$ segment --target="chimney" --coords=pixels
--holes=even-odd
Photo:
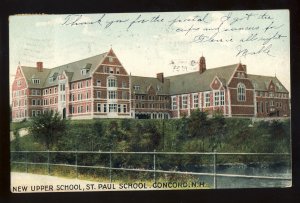
[[[164,83],[164,78],[163,73],[157,73],[157,78],[160,82]]]
[[[37,62],[36,65],[37,63],[37,68],[38,72],[42,72],[43,70],[43,62]]]
[[[199,73],[201,74],[206,70],[206,66],[205,57],[201,56],[200,58],[199,67]]]

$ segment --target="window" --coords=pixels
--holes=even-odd
[[[270,102],[270,106],[274,106],[274,101],[272,99]]]
[[[260,104],[261,109],[261,113],[265,112],[264,111],[264,106],[262,101]]]
[[[108,87],[117,87],[117,84],[116,79],[112,78],[109,78],[108,81]]]
[[[109,112],[116,112],[117,110],[117,104],[109,104]]]
[[[211,93],[207,92],[205,94],[205,107],[211,106],[210,105],[210,94]]]
[[[33,84],[40,84],[40,80],[38,79],[32,79]]]
[[[140,86],[138,85],[134,85],[134,90],[140,90]]]
[[[104,104],[103,112],[107,112],[107,104]]]
[[[273,92],[270,92],[269,95],[269,97],[274,97],[274,96]]]
[[[34,98],[32,101],[32,105],[36,105],[36,100]]]
[[[78,82],[77,85],[78,90],[80,88],[82,88],[82,82]]]
[[[89,112],[89,105],[86,105],[86,112]]]
[[[245,85],[243,83],[239,83],[238,85],[237,92],[237,100],[240,101],[245,101],[246,99]]]
[[[32,116],[35,117],[36,115],[36,111],[34,110],[32,110]]]
[[[46,88],[45,90],[45,95],[47,95],[48,94],[48,90]]]
[[[65,91],[65,84],[60,84],[60,91]]]
[[[86,81],[86,87],[90,86],[89,85],[89,81],[87,79]]]
[[[101,80],[97,80],[96,84],[97,86],[101,86]]]
[[[220,105],[225,105],[225,98],[224,91],[220,91]]]
[[[194,108],[198,108],[199,104],[199,98],[198,94],[193,94],[193,106]]]
[[[123,106],[123,112],[126,113],[127,111],[127,105],[125,103]]]
[[[108,91],[109,95],[109,99],[116,99],[117,97],[117,92],[115,91]]]
[[[97,112],[101,112],[101,104],[99,103],[97,103]]]
[[[185,109],[186,109],[188,105],[187,104],[187,100],[188,96],[186,95],[182,95],[182,108]]]
[[[21,80],[18,80],[17,82],[17,86],[21,86]]]
[[[270,113],[269,112],[268,102],[265,102],[265,105],[266,113]]]
[[[75,95],[73,94],[71,94],[71,101],[75,101]]]
[[[77,100],[82,100],[82,94],[78,94],[77,96]]]
[[[110,67],[109,69],[109,73],[112,74],[114,73],[114,71],[113,67]]]
[[[127,86],[125,81],[122,81],[122,88],[126,88],[126,86]]]
[[[52,89],[50,88],[49,90],[49,94],[52,94]]]
[[[121,106],[122,105],[118,104],[118,111],[120,114],[121,110]]]
[[[46,99],[44,99],[43,102],[44,105],[48,105],[48,100]]]
[[[111,57],[109,57],[109,62],[113,62],[115,60]]]
[[[83,106],[78,106],[77,109],[77,113],[82,113],[83,111]]]
[[[259,102],[256,103],[257,109],[257,114],[259,111]]]
[[[127,94],[127,92],[126,91],[122,91],[122,99],[128,99]]]
[[[105,66],[103,67],[104,71],[102,72],[109,73],[109,67]]]
[[[49,79],[49,83],[53,83],[54,79],[53,81],[53,77],[50,77]]]
[[[120,74],[120,69],[118,68],[116,68],[116,74]]]
[[[87,69],[81,69],[81,75],[86,75],[87,73]]]
[[[89,92],[86,92],[86,99],[89,99]]]
[[[220,102],[219,103],[220,96],[219,98],[220,94],[219,91],[215,91],[217,92],[214,92],[214,104],[215,106],[219,106]]]
[[[101,98],[101,91],[97,91],[97,98]]]

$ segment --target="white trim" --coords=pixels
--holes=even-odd
[[[239,65],[238,63],[233,72],[233,73],[229,79],[226,85],[228,86],[231,82],[234,76],[235,72],[236,72],[238,67],[239,67]]]
[[[103,63],[101,65],[105,66],[118,67],[124,67],[121,65],[116,65]],[[110,57],[109,55],[108,59]],[[115,57],[115,58],[119,59],[116,57]],[[119,75],[118,73],[117,75]]]
[[[231,101],[230,88],[227,88],[227,93],[228,97],[227,95],[228,105],[228,116],[231,117],[232,116]],[[226,99],[225,100],[226,102]]]
[[[215,90],[215,89],[212,88],[212,85],[216,78],[219,82],[220,83],[220,87],[217,89],[216,90],[219,90],[220,90],[221,87],[223,87],[223,85],[219,78],[217,77],[219,76],[215,76],[210,84],[210,87],[212,90]]]
[[[230,105],[232,106],[236,106],[249,107],[254,107],[256,105]]]

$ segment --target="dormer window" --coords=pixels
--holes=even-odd
[[[40,84],[40,79],[32,79],[32,83],[35,84]]]
[[[53,77],[50,77],[49,79],[49,83],[53,83]]]
[[[86,69],[82,69],[81,71],[81,75],[86,75],[87,71]]]
[[[140,86],[138,85],[134,85],[134,90],[140,90]]]
[[[85,75],[90,71],[92,64],[88,63],[85,65],[86,66],[82,68],[84,69],[81,69],[81,75]]]

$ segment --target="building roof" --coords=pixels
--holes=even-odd
[[[268,76],[256,75],[248,74],[248,77],[251,81],[253,85],[255,90],[264,91],[268,91],[268,86],[272,80],[276,87],[276,91],[281,92],[288,93],[288,91],[282,84],[278,79],[277,77]]]
[[[106,52],[99,55],[94,56],[81,60],[70,63],[64,65],[49,69],[50,68],[43,68],[43,72],[38,72],[36,67],[31,67],[23,66],[21,67],[27,81],[29,87],[32,88],[41,88],[53,86],[58,84],[58,80],[56,77],[61,74],[65,71],[68,78],[69,82],[76,81],[84,79],[91,77],[91,73],[95,70],[105,57],[107,53],[108,52]],[[37,79],[40,79],[40,84],[33,84],[32,79],[33,77]],[[84,68],[89,70],[89,71],[86,75],[82,75],[81,73],[81,69],[85,69]],[[53,77],[53,82],[50,82],[48,78]]]
[[[46,68],[43,68],[43,72],[38,72],[36,67],[33,67],[21,66],[21,68],[25,78],[26,78],[27,83],[30,88],[42,88],[44,84],[44,83],[48,76],[51,70]],[[32,79],[39,79],[40,81],[40,83],[38,84],[34,84],[32,81]]]
[[[163,83],[159,80],[157,78],[151,77],[133,76],[131,76],[131,91],[136,93],[139,94],[148,94],[148,89],[151,85],[153,87],[158,95],[169,95],[170,89],[170,80],[165,78]],[[140,88],[139,90],[134,90],[134,86],[139,84]]]
[[[225,86],[227,83],[232,75],[238,64],[234,64],[232,65],[224,66],[216,68],[211,69],[207,69],[202,73],[200,75],[199,71],[178,75],[166,77],[166,79],[170,79],[170,94],[173,95],[187,93],[198,92],[203,91],[207,91],[211,90],[210,85],[216,75]]]

